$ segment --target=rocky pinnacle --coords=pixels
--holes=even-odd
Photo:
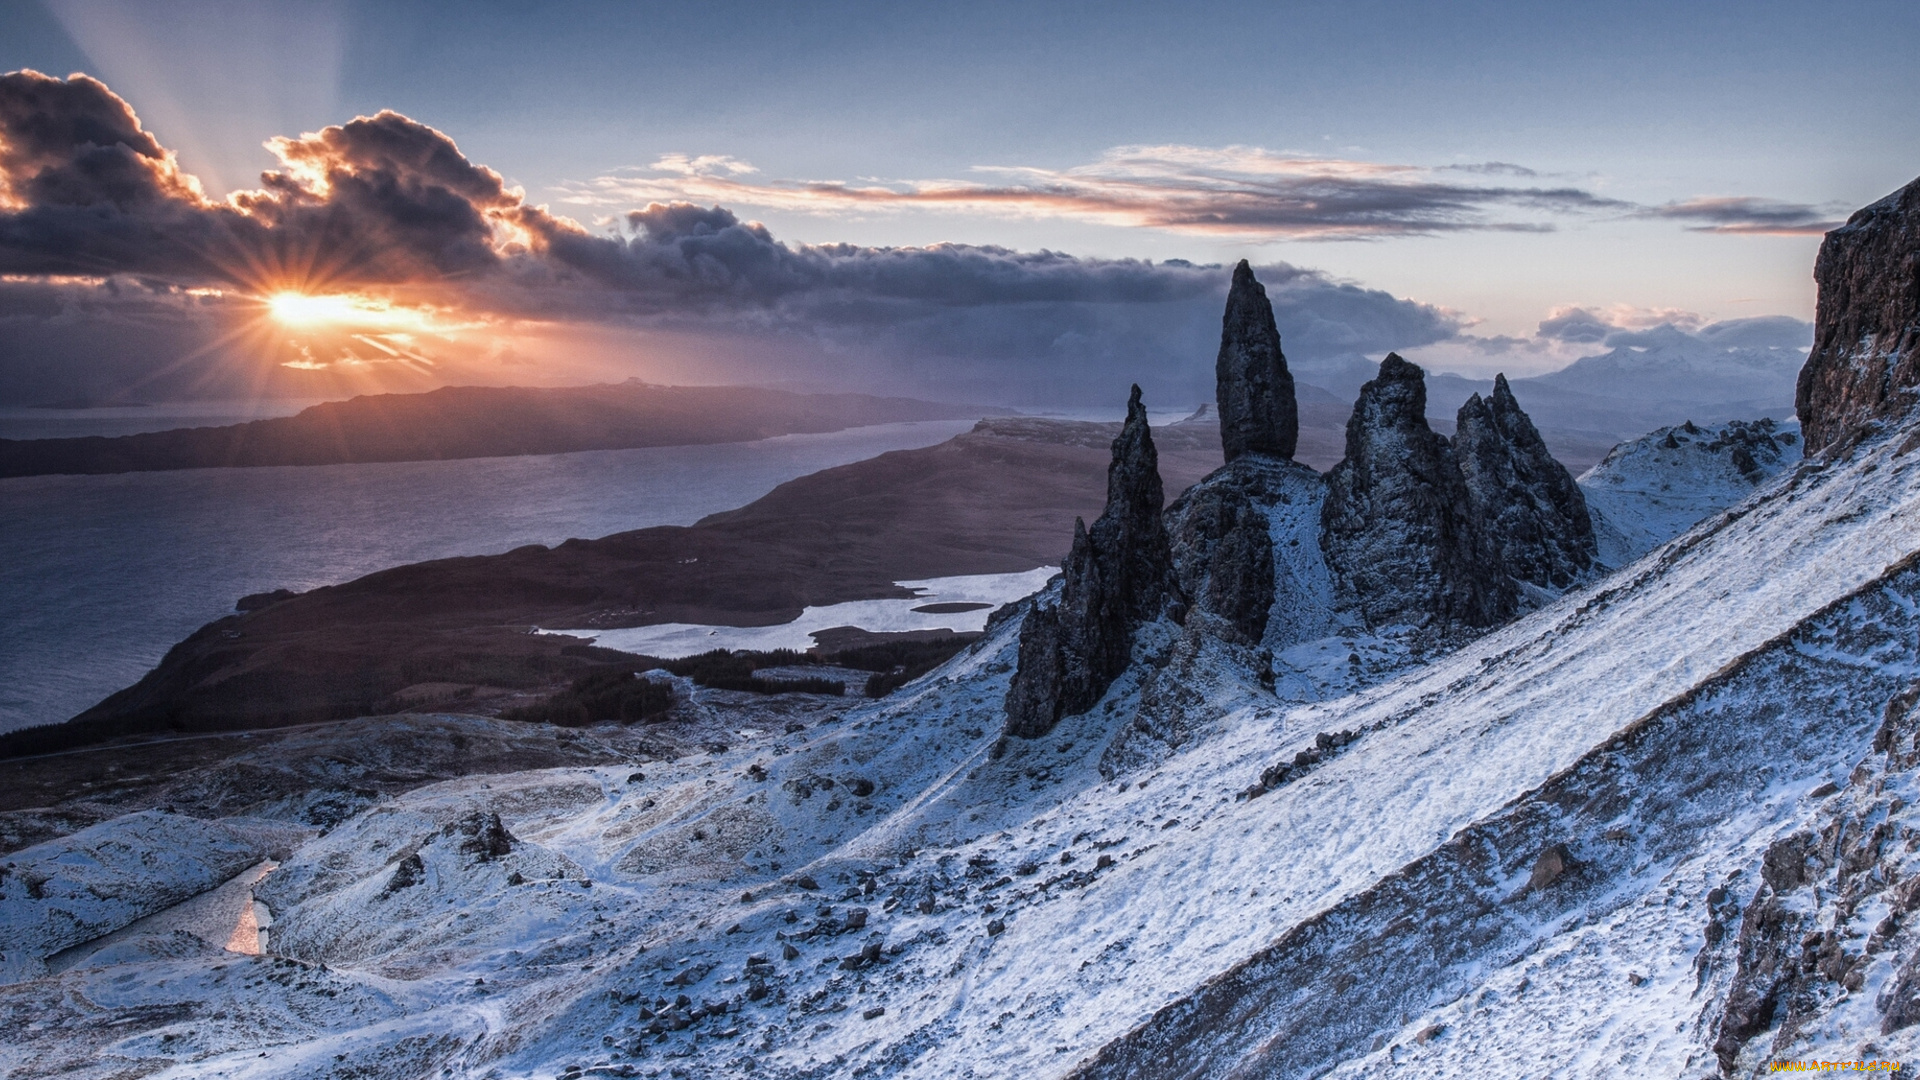
[[[1920,400],[1920,178],[1904,188],[1853,214],[1844,226],[1827,234],[1813,269],[1818,291],[1814,345],[1796,383],[1796,410],[1802,423],[1807,454],[1818,452],[1870,420],[1898,415]]]
[[[1031,738],[1046,734],[1061,718],[1088,710],[1129,663],[1135,629],[1159,615],[1172,589],[1172,556],[1162,517],[1164,490],[1140,388],[1133,386],[1122,433],[1113,441],[1106,508],[1090,529],[1077,519],[1072,547],[1062,567],[1064,578],[1057,605],[1036,604],[1022,627],[1017,670],[1006,697],[1007,734]]]
[[[1567,469],[1556,460],[1513,395],[1504,375],[1497,375],[1490,399],[1475,394],[1459,409],[1452,449],[1463,479],[1473,526],[1484,542],[1481,560],[1493,560],[1510,576],[1546,589],[1566,589],[1592,570],[1597,545],[1584,496]]]
[[[1255,453],[1291,459],[1297,446],[1298,422],[1294,384],[1284,357],[1270,302],[1244,259],[1235,268],[1223,318],[1222,339],[1216,365],[1217,401],[1225,459],[1230,462],[1245,454]]]
[[[1511,579],[1484,559],[1486,545],[1475,526],[1466,485],[1448,442],[1430,429],[1425,417],[1424,372],[1395,354],[1387,355],[1376,378],[1363,386],[1346,431],[1346,457],[1327,474],[1328,494],[1322,510],[1322,547],[1344,603],[1370,626],[1405,624],[1430,627],[1438,633],[1493,626],[1513,614],[1517,602]]]

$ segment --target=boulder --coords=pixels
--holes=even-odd
[[[1235,268],[1223,318],[1222,340],[1216,363],[1217,401],[1223,449],[1228,463],[1249,452],[1292,459],[1298,439],[1297,405],[1293,382],[1284,357],[1270,302],[1244,259]]]
[[[485,862],[510,854],[518,841],[505,827],[497,812],[484,812],[476,811],[449,825],[442,831],[447,835],[462,834],[460,849],[462,853],[473,857],[476,862]]]
[[[1796,384],[1796,406],[1810,456],[1871,420],[1899,415],[1920,399],[1920,214],[1920,178],[1900,190],[1854,213],[1844,226],[1826,234],[1813,271],[1818,290],[1814,344]]]

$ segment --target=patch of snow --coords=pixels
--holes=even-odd
[[[899,632],[947,629],[957,632],[982,631],[993,608],[1024,598],[1041,589],[1059,568],[1043,567],[1021,573],[962,576],[895,582],[917,594],[912,598],[857,601],[806,608],[795,621],[771,627],[740,627],[675,623],[610,630],[549,629],[544,632],[589,638],[602,646],[670,660],[718,649],[769,651],[777,649],[804,651],[814,647],[813,633],[839,627],[852,627],[873,632]],[[975,610],[942,613],[914,610],[936,604],[984,604]]]
[[[203,820],[154,810],[120,816],[67,836],[12,853],[0,881],[0,981],[14,981],[44,973],[48,956],[114,932],[140,919],[218,887],[278,849],[293,846],[312,830],[282,823],[244,819]]]

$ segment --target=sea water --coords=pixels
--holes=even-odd
[[[0,480],[0,721],[0,730],[67,719],[146,674],[172,645],[206,623],[229,613],[240,596],[280,588],[299,590],[339,583],[391,565],[449,556],[497,553],[530,543],[548,544],[658,525],[682,525],[750,502],[789,479],[893,450],[934,445],[972,427],[971,420],[879,425],[833,433],[783,436],[756,442],[429,462],[190,470],[93,476],[43,476]]]

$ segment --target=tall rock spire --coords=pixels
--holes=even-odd
[[[1162,520],[1165,497],[1157,456],[1139,386],[1131,387],[1127,418],[1112,447],[1106,507],[1088,534],[1096,550],[1112,553],[1116,591],[1125,598],[1128,617],[1137,624],[1156,617],[1165,599],[1172,564],[1169,540]]]
[[[1046,735],[1062,717],[1083,712],[1097,702],[1130,660],[1134,630],[1159,615],[1173,587],[1171,548],[1162,518],[1164,490],[1140,388],[1132,387],[1126,423],[1113,443],[1106,508],[1090,529],[1077,519],[1072,547],[1063,565],[1064,579],[1058,605],[1034,607],[1022,627],[1018,667],[1006,697],[1007,734],[1030,738]]]
[[[1287,367],[1270,302],[1244,259],[1235,268],[1223,318],[1222,340],[1216,364],[1217,398],[1223,448],[1228,463],[1249,452],[1291,459],[1298,443],[1298,416],[1293,380]]]

